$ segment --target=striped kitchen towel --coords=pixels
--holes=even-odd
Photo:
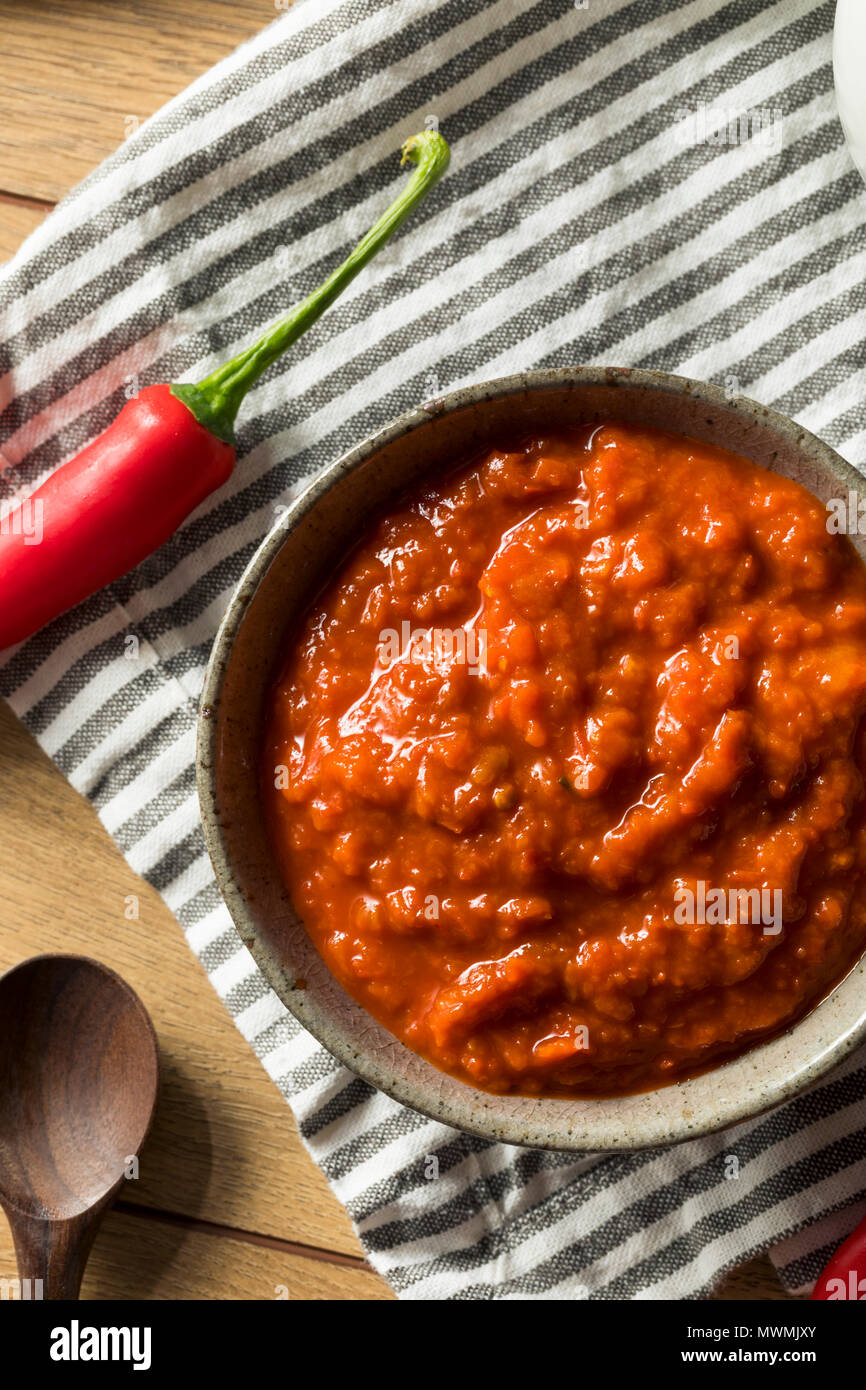
[[[319,469],[393,415],[444,389],[528,367],[592,362],[655,367],[715,380],[795,416],[857,462],[866,455],[866,192],[848,158],[835,110],[831,64],[832,0],[304,0],[145,124],[42,225],[2,276],[2,446],[6,495],[26,491],[102,429],[139,384],[203,375],[321,281],[402,183],[396,154],[403,139],[434,117],[454,147],[453,169],[408,227],[245,402],[235,477],[149,562],[4,658],[0,690],[75,786],[90,799],[131,864],[163,893],[230,1012],[293,1108],[308,1146],[353,1217],[372,1261],[404,1298],[676,1298],[702,1295],[726,1269],[777,1241],[782,1278],[801,1289],[862,1207],[866,1146],[866,1056],[856,1056],[826,1084],[761,1120],[675,1150],[581,1160],[470,1139],[401,1107],[340,1068],[284,1011],[240,945],[215,887],[198,820],[193,774],[196,704],[208,651],[232,587],[280,508]],[[428,1182],[426,1156],[437,1155],[439,1178]]]

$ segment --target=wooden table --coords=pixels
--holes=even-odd
[[[117,969],[138,991],[153,1017],[162,1049],[164,1079],[155,1130],[144,1152],[139,1181],[129,1183],[98,1239],[85,1277],[84,1299],[386,1299],[394,1295],[366,1264],[351,1223],[301,1144],[290,1111],[226,1013],[160,897],[133,875],[86,802],[74,792],[4,705],[0,704],[0,970],[38,951],[66,950],[94,955]],[[60,198],[123,140],[132,117],[143,119],[276,15],[270,0],[129,0],[119,7],[108,0],[0,0],[4,56],[0,108],[0,260],[9,257]],[[727,1281],[717,1298],[784,1299],[784,1295],[768,1258],[752,1261]],[[0,1279],[15,1274],[11,1240],[0,1217]],[[125,920],[125,898],[140,895],[140,921]]]

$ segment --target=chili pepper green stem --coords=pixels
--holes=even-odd
[[[416,166],[404,190],[327,280],[252,346],[196,384],[179,383],[171,385],[171,392],[183,402],[201,423],[226,442],[234,444],[234,422],[244,396],[265,371],[322,315],[396,231],[444,173],[450,160],[449,146],[439,132],[427,130],[412,137],[403,146],[401,163],[411,162]]]

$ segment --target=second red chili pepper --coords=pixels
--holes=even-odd
[[[866,1217],[836,1252],[819,1277],[811,1297],[817,1301],[866,1301]]]
[[[416,166],[407,187],[338,268],[321,286],[253,346],[197,384],[162,384],[145,388],[122,409],[114,423],[78,455],[55,471],[27,501],[3,516],[0,528],[0,650],[18,643],[67,610],[128,572],[167,541],[189,514],[228,479],[235,464],[234,421],[244,395],[270,365],[316,321],[388,239],[444,173],[451,155],[441,134],[426,130],[403,145],[403,158]]]

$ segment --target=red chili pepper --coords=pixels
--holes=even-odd
[[[229,478],[235,463],[234,422],[244,395],[270,365],[316,321],[388,239],[444,173],[451,154],[440,133],[426,130],[405,143],[402,155],[416,166],[406,188],[337,270],[319,288],[247,350],[197,384],[160,384],[144,389],[122,409],[114,422],[76,457],[60,467],[29,498],[0,518],[0,650],[19,642],[90,595],[125,574],[169,539],[186,517]]]
[[[819,1277],[811,1296],[813,1300],[842,1301],[866,1301],[866,1217],[836,1252]]]

